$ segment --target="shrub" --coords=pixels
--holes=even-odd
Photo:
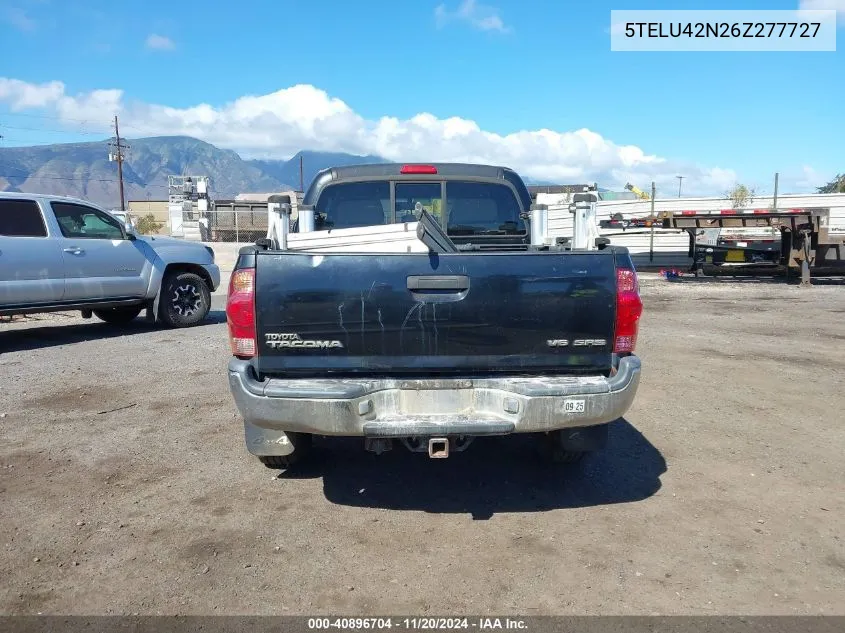
[[[165,224],[161,222],[157,222],[153,214],[149,214],[145,216],[140,217],[136,225],[138,234],[156,234]]]

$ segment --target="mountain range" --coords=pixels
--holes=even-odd
[[[245,160],[232,150],[225,150],[192,137],[152,137],[128,140],[123,167],[125,199],[167,199],[167,176],[172,175],[208,176],[211,180],[212,196],[218,199],[232,198],[239,193],[283,191],[300,188],[300,157],[302,162],[304,180],[306,186],[318,171],[330,166],[386,161],[380,157],[305,151],[300,152],[288,160]],[[87,199],[107,207],[119,207],[119,185],[116,162],[110,161],[107,141],[7,148],[0,148],[0,191],[13,191],[67,195]]]
[[[163,136],[127,140],[123,169],[125,200],[162,200],[167,198],[167,176],[172,175],[208,176],[211,181],[211,194],[214,199],[230,199],[241,193],[260,193],[300,189],[300,161],[303,183],[306,189],[318,171],[333,166],[390,162],[378,156],[361,156],[345,153],[301,151],[288,160],[243,159],[234,151],[220,148],[198,139],[184,136]],[[108,140],[99,142],[77,143],[0,148],[0,190],[73,196],[89,200],[109,208],[119,207],[120,197],[116,163],[109,160]],[[527,179],[526,184],[547,184]]]

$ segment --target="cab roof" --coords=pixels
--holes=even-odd
[[[528,189],[519,175],[512,169],[508,167],[468,163],[417,162],[413,163],[387,163],[352,165],[328,168],[318,172],[304,196],[303,204],[313,205],[324,188],[332,183],[348,180],[391,180],[395,179],[410,180],[432,180],[436,181],[464,179],[479,180],[499,180],[511,185],[517,190],[521,202],[526,210],[531,206],[531,199]],[[415,167],[433,168],[434,173],[427,173],[422,170],[414,170]],[[410,172],[403,173],[403,168],[412,168]]]

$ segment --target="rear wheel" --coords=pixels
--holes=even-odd
[[[187,272],[172,273],[166,276],[162,284],[159,306],[160,317],[164,323],[171,327],[189,327],[197,324],[205,318],[210,310],[211,296],[208,285],[203,278],[196,274]]]
[[[286,433],[288,438],[294,446],[294,450],[291,454],[283,456],[260,456],[259,459],[267,468],[274,469],[287,469],[304,463],[311,457],[313,450],[313,437],[311,434],[299,433]]]
[[[114,308],[99,310],[94,310],[93,314],[103,321],[110,324],[119,325],[127,324],[134,320],[142,311],[142,307],[128,307],[124,308]]]

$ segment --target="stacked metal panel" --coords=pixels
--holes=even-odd
[[[392,253],[405,252],[428,252],[428,248],[417,236],[417,222],[410,223],[373,226],[316,231],[305,233],[289,233],[288,238],[288,248],[292,250],[304,250],[318,252]]]

